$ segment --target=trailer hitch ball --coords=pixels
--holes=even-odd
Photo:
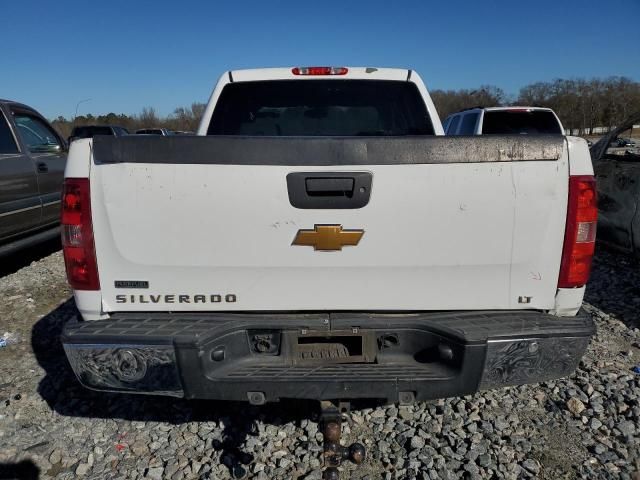
[[[358,465],[362,464],[365,459],[366,455],[366,449],[362,444],[358,443],[353,443],[349,448],[349,458],[354,464]]]
[[[339,423],[335,422],[328,422],[324,429],[324,434],[325,440],[333,444],[339,442],[341,433],[341,427]]]
[[[325,465],[329,467],[335,467],[340,466],[342,462],[346,455],[345,449],[338,443],[325,443],[324,448],[324,457]]]
[[[329,467],[324,471],[323,476],[323,480],[339,480],[339,472],[337,468],[335,467]]]

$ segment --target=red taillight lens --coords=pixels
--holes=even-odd
[[[89,188],[89,180],[85,178],[66,178],[64,184],[62,202],[61,223],[63,251],[69,285],[76,290],[100,290],[95,252],[92,224]]]
[[[292,69],[292,73],[295,75],[321,76],[326,75],[344,75],[348,73],[348,68],[344,67],[296,67]]]
[[[568,288],[581,287],[587,283],[590,273],[595,244],[597,217],[597,198],[595,180],[593,176],[587,175],[571,176],[569,182],[569,196],[565,237],[558,286],[560,288]]]

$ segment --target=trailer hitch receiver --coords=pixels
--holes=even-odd
[[[340,402],[336,403],[329,401],[321,401],[321,427],[324,441],[323,450],[324,465],[323,480],[339,480],[339,474],[338,468],[346,459],[358,465],[364,462],[366,455],[365,447],[359,443],[354,443],[347,447],[340,444],[341,432],[342,415],[349,411],[349,402]]]

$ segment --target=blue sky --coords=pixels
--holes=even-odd
[[[0,73],[0,96],[28,103],[50,118],[60,115],[72,117],[78,100],[92,98],[79,106],[79,113],[135,113],[150,105],[163,115],[194,101],[206,101],[218,76],[227,69],[272,66],[307,65],[342,65],[408,67],[418,70],[430,89],[472,88],[484,84],[494,84],[515,95],[521,86],[535,81],[561,78],[624,75],[640,81],[640,0],[537,0],[529,3],[515,0],[437,1],[293,1],[225,2],[178,0],[133,1],[0,0],[3,40]]]

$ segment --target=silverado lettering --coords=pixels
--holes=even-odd
[[[219,295],[221,294],[212,294],[208,295],[200,294],[195,295],[181,294],[177,295],[173,294],[156,295],[152,294],[120,294],[116,296],[116,303],[122,304],[127,303],[132,304],[136,303],[140,304],[177,303],[235,303],[237,300],[237,295],[233,294]]]

